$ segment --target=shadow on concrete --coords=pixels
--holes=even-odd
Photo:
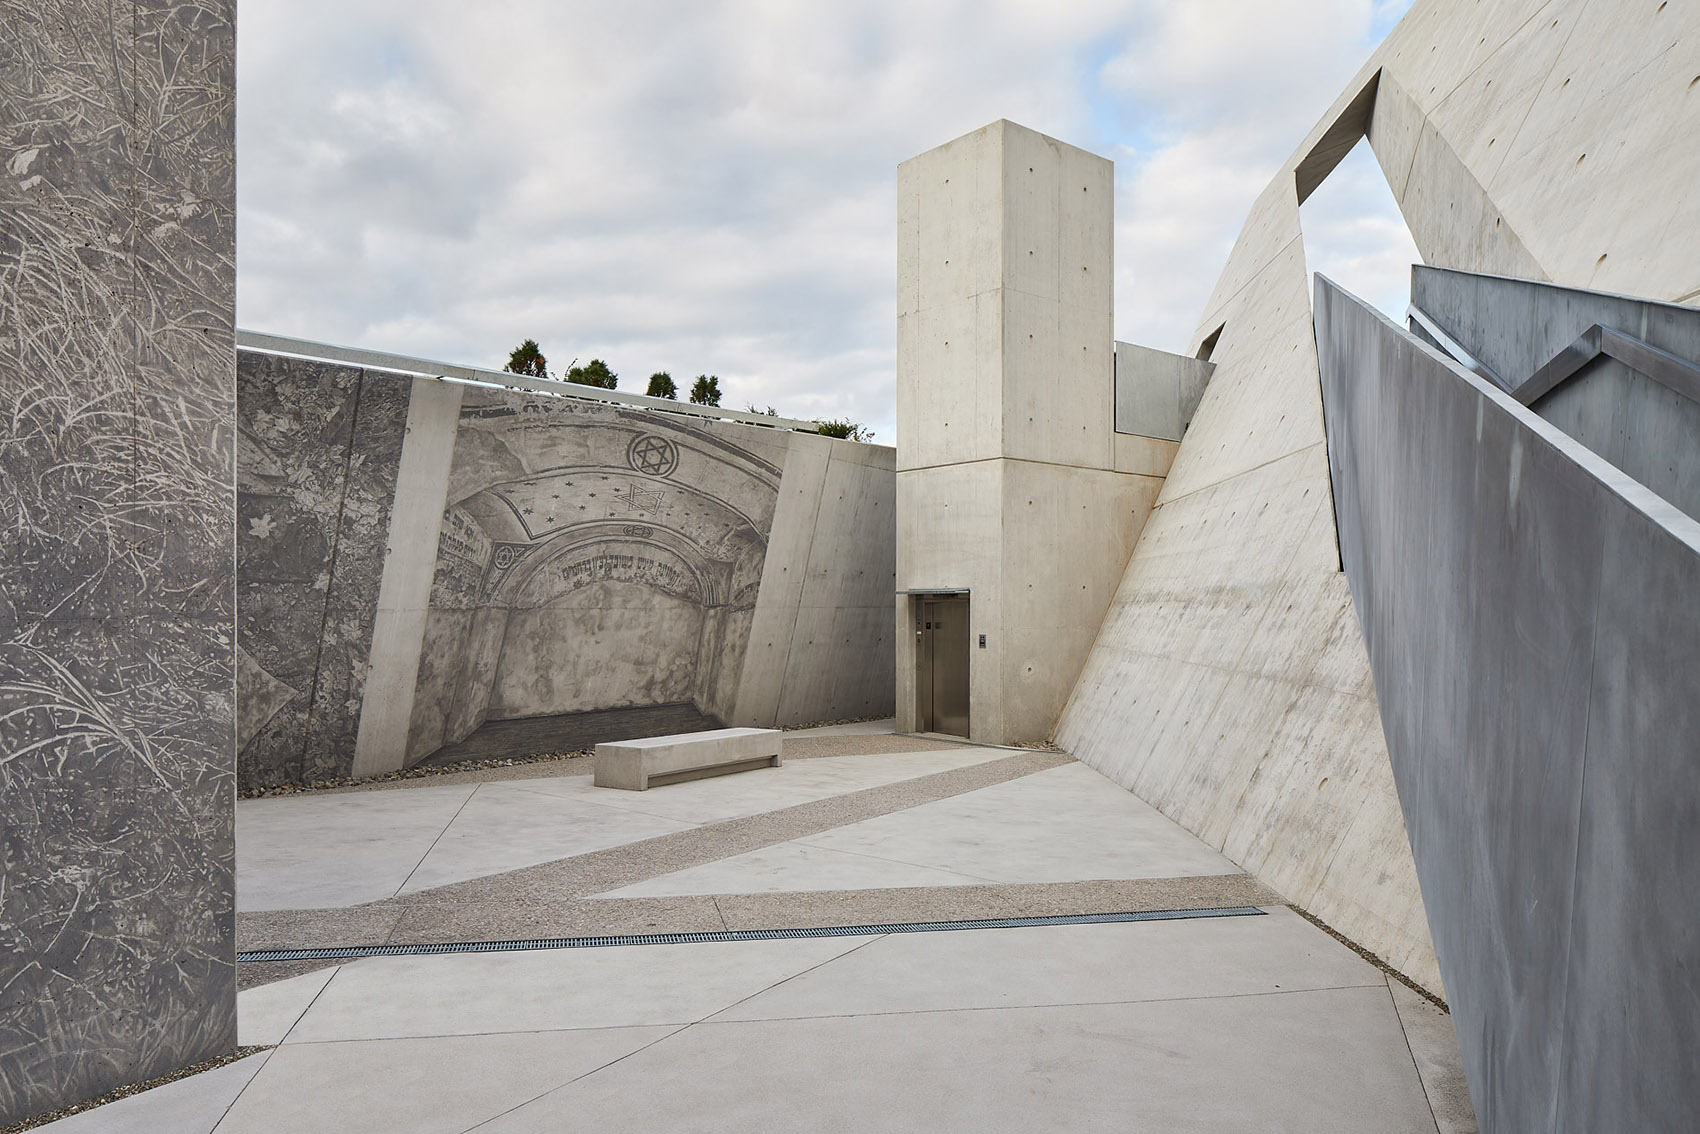
[[[463,740],[443,747],[413,763],[409,767],[449,765],[464,761],[488,760],[590,749],[597,743],[723,728],[720,719],[702,712],[691,702],[664,705],[624,708],[486,722]]]

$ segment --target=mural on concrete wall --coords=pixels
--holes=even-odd
[[[70,0],[52,5],[0,2],[0,391],[0,798],[0,1125],[233,1049],[236,1040],[233,924],[231,575],[234,5],[227,2],[106,5]]]
[[[374,661],[416,675],[405,733],[384,756],[394,768],[426,758],[492,721],[683,705],[726,723],[770,725],[888,714],[892,698],[890,594],[894,568],[894,451],[885,448],[656,410],[466,386],[451,431],[408,438],[410,399],[435,382],[301,358],[243,351],[238,363],[238,692],[242,789],[351,775]],[[373,654],[380,592],[397,555],[435,558],[424,621],[416,655]],[[412,461],[448,487],[428,505],[443,510],[435,548],[395,546],[394,511],[419,505],[427,480],[410,479],[399,494],[404,440]]]
[[[482,721],[687,702],[722,720],[730,716],[756,601],[783,470],[785,441],[731,443],[700,419],[564,399],[520,399],[499,392],[469,391],[463,402],[407,754],[416,759],[467,735]]]
[[[246,352],[239,356],[238,385],[241,419],[237,448],[238,507],[236,545],[238,578],[237,659],[241,691],[237,721],[241,789],[345,775],[356,732],[412,379],[332,364]]]

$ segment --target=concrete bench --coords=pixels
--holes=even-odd
[[[732,728],[599,744],[595,748],[595,786],[641,791],[649,787],[764,767],[779,767],[782,762],[782,731],[772,729]]]

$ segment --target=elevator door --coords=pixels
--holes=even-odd
[[[920,604],[920,634],[917,685],[920,729],[924,731],[969,736],[969,638],[968,601],[966,597],[924,598]]]

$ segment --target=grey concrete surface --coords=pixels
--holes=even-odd
[[[1437,1127],[1395,1006],[1379,972],[1297,916],[1280,910],[1262,917],[904,935],[364,960],[341,966],[230,1111],[219,1131],[320,1128],[327,1123],[369,1131],[555,1130],[563,1128],[737,1130],[1262,1130],[1433,1132]]]
[[[1691,917],[1700,889],[1690,865],[1700,852],[1700,701],[1694,697],[1700,564],[1700,526],[1561,430],[1318,277],[1316,318],[1341,553],[1371,661],[1389,752],[1476,1112],[1485,1130],[1681,1129],[1699,1108],[1700,1014],[1693,1012],[1689,966],[1700,947],[1700,925]]]
[[[641,794],[594,786],[589,775],[512,779],[385,791],[308,794],[245,800],[238,805],[238,906],[243,912],[354,906],[673,835],[681,835],[752,816],[823,803],[844,796],[890,788],[895,804],[915,802],[901,784],[1004,761],[1003,752],[956,748],[941,751],[881,754],[850,760],[807,760],[757,775],[666,785]],[[973,775],[962,782],[978,787],[985,781]]]
[[[1085,765],[1070,763],[1030,775],[661,876],[608,893],[622,897],[857,889],[958,884],[1052,882],[1240,873],[1239,868],[1150,807]]]
[[[1214,367],[1212,363],[1191,357],[1117,341],[1114,348],[1115,432],[1176,441],[1181,440],[1201,400]]]
[[[1293,912],[1274,905],[1250,916],[906,934],[384,958],[348,962],[253,984],[238,999],[243,1041],[279,1043],[217,1128],[222,1131],[336,1128],[411,1132],[483,1129],[1051,1129],[1261,1129],[1434,1131],[1433,1084],[1460,1078],[1428,1019],[1390,997],[1382,973]],[[553,874],[556,895],[593,890],[600,879],[658,873],[695,856],[725,857],[739,842],[708,827],[690,844],[675,836],[558,863],[347,910],[282,911],[244,916],[273,935],[324,932],[345,915],[355,936],[400,942],[832,925],[1151,909],[1168,911],[1270,903],[1275,895],[1244,874],[1023,884],[879,887],[881,862],[865,852],[855,890],[583,900],[543,895],[535,881]],[[1005,825],[1028,823],[1011,844],[1015,858],[1041,851],[1072,860],[1076,874],[1146,873],[1195,840],[1105,779],[1057,754],[1012,754],[954,745],[943,751],[806,760],[763,776],[687,782],[622,799],[698,816],[780,807],[728,824],[771,835],[796,822],[858,826],[870,804],[914,816],[908,840],[930,838],[943,869],[973,868]],[[981,762],[869,790],[882,766],[922,758]],[[805,771],[837,795],[789,809],[776,781]],[[905,738],[838,733],[797,741],[879,747]],[[1113,859],[1116,828],[1132,830],[1145,863]],[[593,792],[582,776],[531,781],[542,792]],[[372,916],[388,908],[400,916],[388,925]]]
[[[58,1134],[163,1134],[210,1134],[225,1116],[230,1107],[268,1060],[271,1053],[261,1052],[212,1070],[158,1086],[138,1094],[42,1126]]]
[[[239,1044],[246,1046],[270,1046],[280,1044],[322,991],[334,973],[334,965],[242,991],[238,996]]]
[[[1426,1096],[1434,1116],[1438,1134],[1477,1134],[1478,1127],[1450,1014],[1390,976],[1387,983]]]
[[[1538,282],[1418,266],[1413,268],[1412,302],[1516,393],[1516,389],[1595,324],[1613,328],[1691,363],[1700,361],[1700,309]],[[1618,359],[1601,356],[1559,387],[1532,403],[1535,412],[1691,517],[1700,518],[1700,402],[1679,394]]]
[[[665,782],[781,766],[783,761],[783,732],[773,729],[729,728],[598,743],[595,753],[594,786],[643,791]]]
[[[232,578],[234,211],[234,0],[42,3],[2,0],[0,13],[0,421],[0,953],[0,1126],[224,1053],[235,1046],[232,827],[235,724]]]

